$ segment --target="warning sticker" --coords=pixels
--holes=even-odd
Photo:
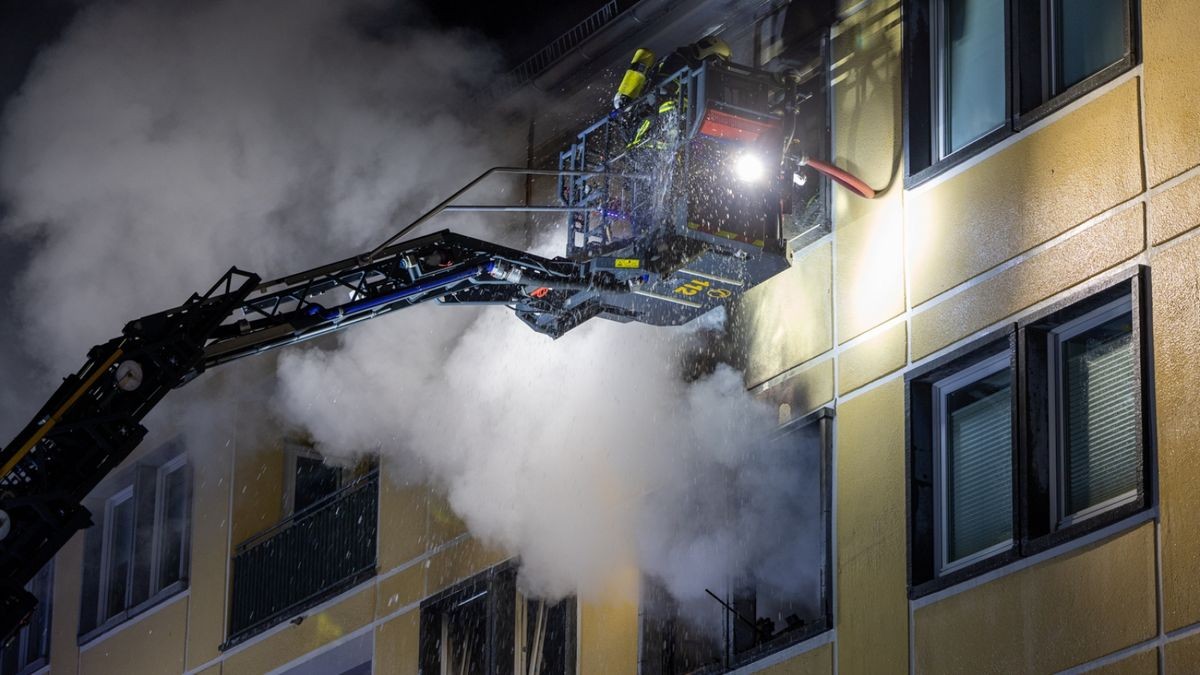
[[[615,268],[624,269],[635,269],[640,268],[640,259],[624,258],[616,258],[614,264]]]

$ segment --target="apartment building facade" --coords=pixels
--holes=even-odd
[[[515,582],[516,560],[475,540],[436,489],[399,482],[385,459],[336,468],[293,439],[207,449],[204,462],[189,461],[174,445],[143,449],[93,495],[97,526],[76,537],[33,584],[48,602],[0,661],[4,673],[594,673],[775,672],[779,673],[1030,672],[1182,673],[1200,671],[1200,492],[1193,448],[1200,446],[1200,388],[1200,237],[1200,20],[1192,0],[839,0],[824,9],[795,0],[792,4],[638,3],[634,22],[612,22],[589,36],[593,57],[549,70],[533,82],[568,99],[593,95],[559,85],[572,78],[614,83],[626,54],[643,42],[663,50],[719,26],[739,61],[769,67],[821,64],[812,116],[825,116],[813,149],[880,190],[872,201],[827,186],[808,194],[818,215],[793,229],[793,266],[730,307],[731,343],[752,394],[778,407],[781,435],[817,452],[809,461],[808,556],[794,564],[822,572],[802,599],[732,588],[715,610],[726,626],[718,636],[690,634],[661,590],[634,569],[614,570],[606,597],[549,601],[523,596]],[[562,136],[547,122],[542,142]]]

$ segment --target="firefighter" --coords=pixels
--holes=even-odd
[[[728,44],[716,36],[708,36],[696,42],[677,49],[656,65],[654,52],[643,48],[636,50],[630,66],[625,73],[613,101],[614,114],[655,86],[663,79],[672,75],[686,67],[695,68],[706,62],[724,62],[731,58],[731,50]],[[674,113],[676,108],[677,85],[664,92],[661,99],[652,103],[653,108],[642,116],[633,138],[627,145],[631,148],[640,147],[651,139],[651,133],[655,126],[662,126],[660,118]]]
[[[708,36],[694,43],[678,49],[654,66],[655,55],[651,50],[643,48],[636,50],[630,65],[623,77],[613,101],[614,109],[619,110],[623,108],[631,101],[639,97],[660,79],[671,75],[685,67],[697,67],[707,61],[727,61],[731,58],[732,52],[728,44],[717,36]]]

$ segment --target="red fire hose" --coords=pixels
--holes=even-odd
[[[875,199],[876,191],[860,179],[846,171],[821,161],[808,158],[801,159],[801,164],[809,166],[859,196],[868,199]]]

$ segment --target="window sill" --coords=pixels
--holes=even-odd
[[[911,190],[961,165],[995,145],[1015,134],[1007,120],[1004,125],[981,137],[928,167],[914,173],[906,175],[904,181],[904,190]]]
[[[16,675],[39,675],[50,672],[49,668],[48,657],[42,656],[31,662],[21,669],[16,672]]]
[[[1104,68],[1029,111],[1018,116],[1014,123],[1015,133],[1021,133],[1037,123],[1059,111],[1094,91],[1112,82],[1131,70],[1137,65],[1132,56],[1128,55],[1122,59]]]
[[[153,610],[164,608],[175,599],[183,597],[188,588],[187,580],[183,579],[164,588],[152,597],[133,607],[115,615],[96,627],[86,632],[79,634],[77,642],[78,646],[83,649],[101,641],[111,634],[119,631],[141,619],[153,614]]]
[[[775,650],[768,654],[759,656],[754,661],[735,666],[730,672],[736,675],[743,675],[764,670],[785,662],[833,642],[835,634],[833,629],[831,627]]]
[[[1015,549],[980,562],[975,566],[961,570],[964,576],[953,576],[932,580],[910,588],[909,596],[911,608],[918,609],[1014,573],[1129,532],[1146,523],[1158,518],[1158,508],[1145,508],[1131,515],[1120,516],[1126,513],[1122,510],[1113,513],[1115,520],[1101,518],[1090,531],[1081,534],[1073,531],[1062,531],[1058,540],[1051,535],[1043,539],[1044,544],[1022,558]]]
[[[832,633],[830,623],[826,618],[807,629],[782,634],[770,642],[758,646],[734,656],[728,672],[747,673],[767,667],[779,660],[785,660],[823,644],[831,639]],[[829,635],[829,639],[821,640],[818,639]]]

